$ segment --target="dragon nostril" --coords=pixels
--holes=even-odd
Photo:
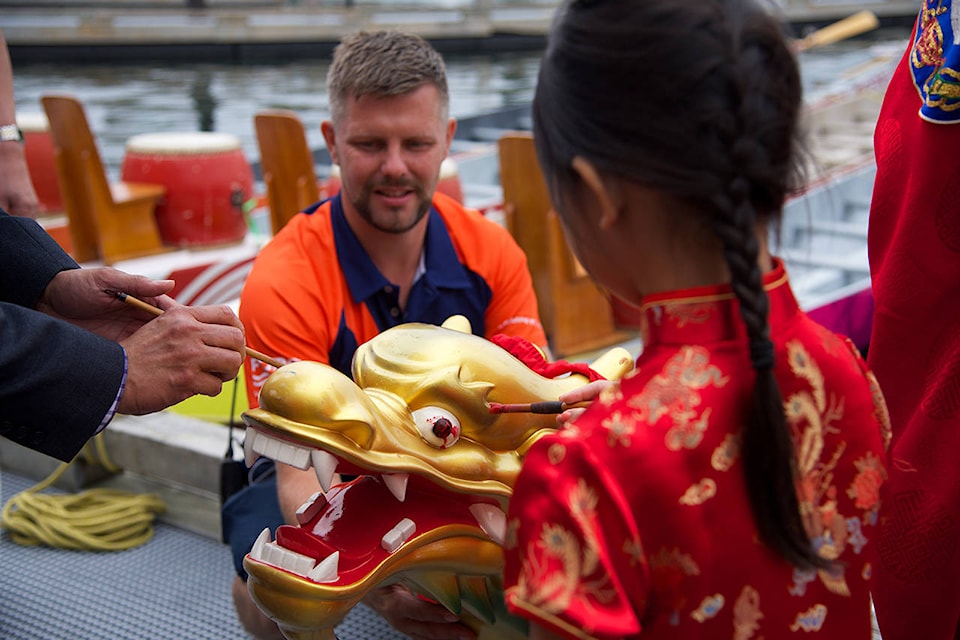
[[[444,417],[440,417],[434,422],[432,429],[434,435],[441,439],[445,439],[453,433],[453,425],[451,421]]]

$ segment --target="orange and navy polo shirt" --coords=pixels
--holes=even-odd
[[[439,324],[456,313],[467,317],[475,334],[488,337],[500,333],[524,338],[541,347],[547,344],[525,255],[506,229],[439,192],[434,195],[424,243],[424,273],[414,282],[404,311],[399,308],[398,287],[386,279],[376,267],[345,220],[340,195],[312,206],[292,219],[259,253],[241,294],[240,311],[248,345],[284,361],[309,360],[329,364],[349,376],[352,358],[358,346],[390,327],[409,322]],[[250,406],[257,406],[258,391],[273,368],[248,358],[245,369]]]

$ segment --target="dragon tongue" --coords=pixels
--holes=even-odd
[[[360,476],[352,481],[334,486],[326,495],[316,495],[304,503],[298,516],[299,526],[281,526],[276,533],[277,544],[320,562],[338,551],[339,584],[351,584],[362,577],[404,544],[414,544],[419,536],[447,525],[478,526],[478,521],[482,521],[484,530],[490,533],[492,519],[486,508],[478,515],[465,496],[432,490],[431,484],[413,477],[387,480],[372,476]],[[399,481],[405,485],[405,501],[400,503],[389,484]],[[498,508],[488,504],[490,510]]]

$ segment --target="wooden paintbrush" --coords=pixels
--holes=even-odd
[[[165,312],[161,309],[123,292],[114,291],[109,289],[104,289],[105,293],[132,306],[140,309],[157,316],[161,315]],[[277,368],[283,367],[283,363],[273,358],[251,348],[245,346],[245,351],[248,356]]]

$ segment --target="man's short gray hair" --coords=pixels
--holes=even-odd
[[[360,32],[344,37],[333,52],[333,61],[327,76],[327,83],[331,114],[331,118],[335,124],[343,117],[347,101],[367,95],[388,97],[408,94],[425,84],[432,84],[439,90],[442,114],[446,118],[449,106],[449,98],[444,61],[438,52],[425,40],[419,36],[395,31],[379,31],[375,32]]]

